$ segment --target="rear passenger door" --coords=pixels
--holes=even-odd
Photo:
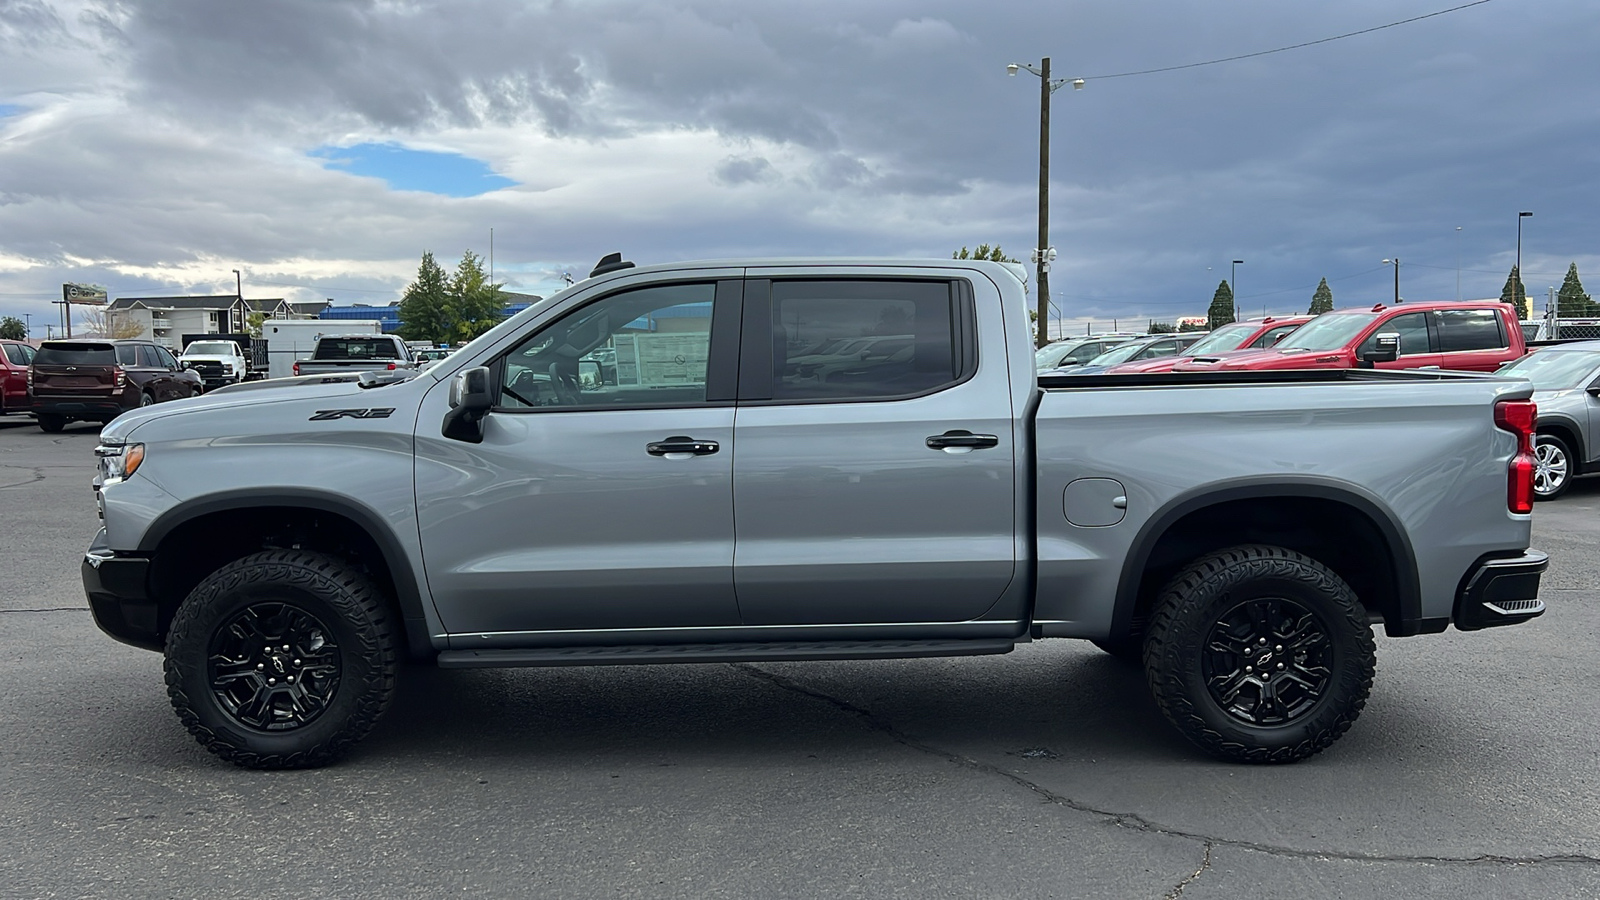
[[[145,372],[145,390],[152,395],[156,402],[163,402],[174,399],[174,381],[171,370],[163,361],[155,346],[140,344],[137,348],[139,365]]]
[[[986,321],[1000,322],[999,296],[992,284],[940,277],[821,277],[798,270],[750,270],[746,285],[734,462],[735,588],[743,622],[749,625],[952,623],[981,618],[1007,589],[1015,570],[1014,442],[1004,336],[998,328],[978,334],[976,310],[983,303]],[[828,339],[880,334],[892,340],[893,352],[828,363],[790,364],[788,354]]]
[[[1510,359],[1510,343],[1502,317],[1493,309],[1480,308],[1476,309],[1440,309],[1433,312],[1437,329],[1442,368],[1469,371],[1491,372]]]

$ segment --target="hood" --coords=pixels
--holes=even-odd
[[[363,389],[357,382],[355,373],[326,375],[314,375],[249,382],[220,389],[189,399],[166,402],[124,413],[102,429],[102,439],[117,440],[126,438],[129,433],[148,422],[174,415],[183,415],[226,407],[234,409],[294,400],[363,396],[361,401],[346,404],[353,406],[369,403],[376,395],[372,393],[394,389],[398,386]]]
[[[1213,354],[1193,358],[1176,367],[1178,371],[1215,371],[1317,368],[1331,366],[1343,367],[1348,365],[1348,359],[1344,351],[1315,351],[1299,349],[1265,349]]]
[[[1189,361],[1189,356],[1171,356],[1118,364],[1105,370],[1105,374],[1132,374],[1163,373],[1171,371],[1176,365]]]

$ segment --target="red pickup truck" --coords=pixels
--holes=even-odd
[[[1302,326],[1271,349],[1220,356],[1197,356],[1174,367],[1180,372],[1373,367],[1387,369],[1413,369],[1431,367],[1454,370],[1492,372],[1502,364],[1525,355],[1527,347],[1512,305],[1488,301],[1458,302],[1438,301],[1331,311]],[[1398,335],[1398,349],[1380,347],[1379,335]]]

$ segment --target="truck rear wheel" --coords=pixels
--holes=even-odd
[[[302,551],[266,551],[230,563],[204,579],[177,609],[166,643],[165,672],[169,698],[182,723],[204,748],[242,767],[265,769],[306,768],[331,763],[372,729],[392,700],[399,654],[390,607],[369,579],[334,557]]]
[[[49,433],[59,433],[63,431],[67,423],[67,419],[63,416],[53,414],[41,413],[37,415],[37,422],[42,431]]]
[[[1266,545],[1245,545],[1213,553],[1192,562],[1168,584],[1158,601],[1147,634],[1144,657],[1148,681],[1162,713],[1193,743],[1225,760],[1255,763],[1290,763],[1321,752],[1349,729],[1365,705],[1375,670],[1375,645],[1366,612],[1344,580],[1320,563],[1294,551]]]

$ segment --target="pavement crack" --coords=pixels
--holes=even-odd
[[[0,468],[24,468],[30,473],[31,477],[24,481],[20,481],[12,483],[0,484],[0,490],[29,486],[43,481],[47,478],[43,467],[17,467],[5,466]]]
[[[749,663],[729,663],[731,667],[748,676],[787,691],[810,698],[857,717],[871,729],[908,748],[941,759],[961,768],[1006,780],[1029,791],[1046,802],[1102,818],[1117,827],[1196,842],[1205,845],[1205,859],[1200,869],[1177,887],[1176,892],[1199,876],[1209,865],[1213,848],[1224,847],[1296,859],[1467,866],[1561,864],[1600,867],[1600,856],[1565,854],[1519,857],[1488,854],[1473,856],[1411,856],[1342,851],[1312,850],[1215,836],[1169,827],[1136,814],[1098,808],[1055,791],[1011,771],[918,740],[891,725],[867,709]]]
[[[71,611],[75,612],[88,611],[88,607],[84,606],[75,606],[71,607],[31,608],[0,609],[0,614],[9,613],[39,613],[65,611]]]
[[[1204,845],[1204,854],[1200,866],[1192,873],[1179,882],[1175,887],[1164,896],[1163,900],[1178,900],[1188,885],[1197,880],[1211,865],[1213,842],[1207,841]]]

